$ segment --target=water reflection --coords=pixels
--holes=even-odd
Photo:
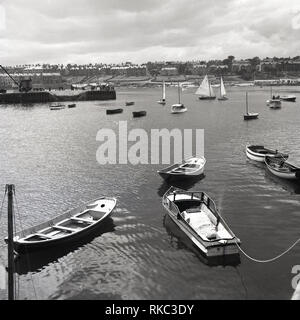
[[[287,191],[291,194],[300,194],[300,184],[298,180],[294,180],[284,179],[278,177],[274,175],[267,170],[266,169],[265,175],[265,179],[267,183],[275,184],[279,186],[283,189]]]
[[[201,262],[211,267],[216,266],[232,266],[236,267],[241,263],[239,255],[226,256],[216,257],[206,257],[199,249],[186,235],[172,220],[166,213],[163,220],[163,224],[167,232],[170,237],[170,243],[173,248],[177,250],[187,249],[193,252]]]
[[[189,177],[188,179],[180,180],[171,180],[165,181],[165,179],[158,189],[157,193],[161,198],[165,193],[171,186],[182,189],[187,190],[188,190],[195,186],[195,184],[205,178],[205,176],[203,173],[202,175],[193,177]]]
[[[43,250],[29,252],[25,254],[20,254],[15,260],[15,265],[16,271],[19,275],[26,274],[29,272],[35,272],[39,271],[49,264],[57,262],[59,259],[69,253],[73,253],[96,238],[106,233],[115,231],[115,227],[112,217],[107,217],[101,226],[82,239],[78,240],[74,243],[70,243],[67,247],[66,244],[56,245],[54,247],[46,248],[41,249]]]

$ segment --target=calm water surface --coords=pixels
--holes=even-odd
[[[128,128],[143,128],[148,132],[153,128],[194,128],[205,129],[205,155],[207,162],[204,179],[181,186],[187,189],[204,190],[214,198],[223,216],[242,242],[244,250],[258,259],[268,259],[282,252],[299,237],[300,205],[300,185],[279,180],[267,173],[262,165],[253,164],[246,159],[244,148],[247,143],[261,143],[290,153],[292,159],[300,159],[300,105],[300,92],[293,87],[280,89],[296,94],[298,103],[283,102],[281,110],[270,110],[265,102],[269,97],[269,88],[248,88],[250,110],[259,112],[259,120],[246,122],[242,118],[245,108],[245,88],[229,88],[230,101],[198,101],[192,91],[184,91],[182,99],[189,111],[181,115],[170,115],[170,104],[177,102],[177,88],[168,88],[166,107],[155,103],[160,97],[161,89],[118,89],[116,101],[104,102],[79,102],[76,108],[51,112],[46,105],[0,107],[0,184],[3,192],[6,183],[15,183],[19,209],[17,227],[28,227],[47,220],[86,201],[105,195],[117,197],[118,203],[113,215],[99,231],[84,242],[68,248],[52,250],[18,260],[18,294],[20,299],[269,299],[290,299],[293,291],[291,268],[300,262],[300,246],[295,247],[289,254],[274,263],[258,264],[242,256],[239,263],[210,266],[164,213],[161,201],[162,194],[170,187],[155,173],[162,166],[156,165],[99,165],[96,160],[96,152],[100,144],[96,139],[97,132],[102,128],[118,129],[118,120],[128,120]],[[135,106],[125,107],[123,114],[107,116],[105,112],[106,108],[124,106],[126,100],[136,101]],[[147,118],[132,119],[131,111],[147,110]],[[6,234],[6,216],[5,206],[0,228],[3,239]],[[5,264],[6,248],[1,240],[0,259]],[[0,289],[0,298],[6,299],[6,292]]]

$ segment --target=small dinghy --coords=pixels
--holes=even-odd
[[[187,109],[183,104],[179,103],[180,104],[173,104],[171,108],[171,112],[172,114],[176,114],[183,113],[187,111]]]
[[[136,112],[132,112],[134,118],[137,117],[141,117],[146,116],[147,112],[145,111],[134,111]]]
[[[59,105],[54,105],[50,106],[50,110],[58,110],[65,109],[65,105],[61,105],[63,104]]]
[[[106,217],[107,218],[111,214],[116,204],[116,198],[102,197],[98,199],[67,212],[47,222],[17,233],[14,239],[14,246],[16,251],[21,252],[28,250],[33,250],[56,245],[63,244],[70,241],[74,241],[86,235],[100,225]]]
[[[117,109],[110,109],[106,110],[106,114],[116,114],[124,112],[123,111],[123,109],[119,108]]]
[[[75,108],[76,106],[76,104],[70,104],[69,103],[68,108]]]
[[[203,157],[193,157],[186,160],[184,160],[182,164],[175,164],[164,169],[157,171],[160,176],[164,179],[166,180],[174,178],[175,179],[179,179],[197,176],[202,175],[204,171],[204,167],[206,163],[206,159]]]
[[[267,100],[267,105],[272,109],[280,109],[281,107],[281,100],[279,99],[269,99],[271,100]]]
[[[127,102],[125,102],[126,107],[127,106],[130,106],[135,104],[135,102],[131,101]]]
[[[280,178],[296,180],[294,179],[300,179],[300,167],[298,167],[286,161],[287,159],[281,156],[276,157],[272,157],[266,156],[265,159],[265,163],[269,171],[276,176]]]
[[[162,204],[170,217],[176,224],[189,238],[207,257],[228,256],[239,254],[237,243],[240,244],[240,240],[234,235],[218,212],[214,202],[208,195],[203,192],[193,192],[171,187],[163,196]]]
[[[288,154],[283,154],[285,153],[278,152],[278,150],[274,150],[263,147],[265,146],[257,145],[248,145],[250,146],[246,146],[246,154],[249,159],[252,160],[260,162],[264,162],[266,156],[281,156],[285,158],[286,159],[288,158]]]

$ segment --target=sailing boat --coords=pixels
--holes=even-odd
[[[224,84],[222,76],[220,79],[220,97],[217,99],[221,101],[225,100],[229,100],[228,99],[226,96],[226,90]]]
[[[165,105],[166,103],[165,96],[166,98],[165,85],[165,81],[163,81],[162,88],[162,99],[161,99],[158,101],[156,101],[160,104]]]
[[[266,101],[267,105],[271,107],[269,108],[276,109],[277,109],[281,108],[281,103],[280,96],[276,97],[273,94],[272,90],[272,86],[271,85],[270,94],[270,99]]]
[[[202,100],[212,100],[216,98],[216,96],[212,87],[210,83],[207,75],[206,75],[203,80],[199,87],[195,93],[197,95],[199,95],[199,99]]]
[[[178,102],[177,104],[173,104],[171,108],[171,113],[174,114],[183,113],[187,111],[187,109],[180,101],[180,94],[181,88],[179,84],[179,81],[178,84]]]
[[[246,92],[246,114],[244,114],[244,120],[246,120],[257,119],[259,114],[257,113],[249,113],[248,106],[248,92]]]

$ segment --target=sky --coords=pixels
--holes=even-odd
[[[33,63],[118,63],[128,61],[135,63],[143,63],[149,61],[175,61],[224,59],[230,55],[243,59],[257,56],[262,57],[292,57],[300,55],[300,0],[141,0],[0,0],[0,64],[9,65]]]

